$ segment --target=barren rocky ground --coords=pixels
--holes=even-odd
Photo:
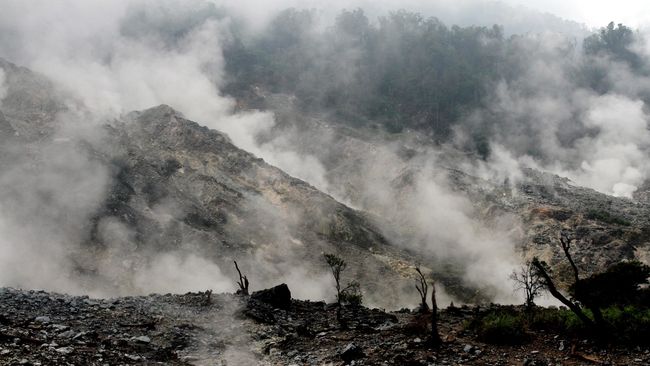
[[[622,348],[598,345],[583,339],[572,339],[559,334],[541,332],[530,335],[530,342],[517,346],[499,346],[479,342],[471,331],[465,330],[467,322],[476,314],[486,311],[485,307],[457,307],[441,310],[440,331],[444,343],[436,349],[428,344],[428,316],[405,310],[393,312],[361,307],[357,309],[346,308],[347,329],[341,329],[336,319],[336,308],[331,303],[291,300],[285,286],[253,293],[250,297],[228,294],[190,293],[182,295],[156,295],[107,299],[94,299],[37,291],[27,291],[8,288],[0,288],[0,365],[302,365],[631,365],[646,365],[650,363],[650,350],[643,348]]]

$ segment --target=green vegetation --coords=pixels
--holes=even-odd
[[[362,295],[359,282],[355,281],[350,281],[346,287],[342,288],[341,283],[341,275],[347,266],[347,263],[340,257],[334,254],[324,254],[324,258],[330,269],[334,278],[337,295],[337,319],[343,328],[347,327],[342,315],[342,309],[343,305],[360,306],[362,303]]]
[[[566,308],[535,308],[532,313],[520,308],[510,307],[502,307],[480,315],[467,324],[466,329],[475,332],[478,338],[482,341],[495,344],[521,344],[527,342],[529,332],[547,331],[566,335],[570,337],[590,337],[594,335],[575,314]],[[611,306],[603,310],[604,319],[610,326],[609,341],[624,345],[650,345],[650,308],[630,305],[625,307]],[[592,313],[586,309],[585,314],[593,319]]]
[[[557,290],[544,263],[535,258],[532,262],[550,293],[570,309],[570,313],[555,313],[537,309],[528,319],[529,325],[541,329],[551,328],[556,331],[571,332],[581,331],[602,341],[631,344],[648,342],[648,329],[650,317],[650,290],[646,287],[650,273],[650,267],[637,261],[621,262],[612,266],[605,271],[581,279],[576,266],[570,254],[571,243],[575,239],[563,231],[560,241],[566,257],[573,269],[575,280],[569,289],[572,299],[568,299]]]
[[[621,225],[624,226],[630,226],[631,222],[623,218],[612,215],[610,212],[603,210],[591,210],[586,213],[585,217],[588,219],[600,221],[604,223]]]
[[[228,91],[244,90],[249,85],[264,85],[268,90],[295,94],[304,108],[312,110],[335,110],[340,117],[355,125],[370,120],[381,123],[389,132],[399,132],[405,128],[415,128],[433,130],[442,135],[449,134],[452,122],[460,118],[464,110],[476,106],[487,93],[486,86],[500,77],[499,66],[504,60],[504,37],[500,27],[448,27],[435,18],[423,18],[420,14],[403,11],[393,12],[380,18],[373,24],[360,9],[339,13],[334,25],[323,31],[315,31],[317,20],[313,11],[288,9],[277,16],[264,36],[246,44],[236,41],[226,51],[227,69],[233,80]]]
[[[615,305],[619,306],[634,305],[648,305],[646,302],[648,289],[641,287],[648,284],[648,278],[650,275],[650,267],[637,261],[616,263],[604,272],[593,275],[585,279],[581,279],[571,286],[570,291],[574,298],[584,304],[594,307],[602,308]]]
[[[507,127],[503,117],[490,108],[495,89],[504,83],[515,83],[529,71],[531,64],[544,54],[534,55],[536,49],[543,49],[544,40],[530,35],[505,36],[502,27],[463,27],[446,25],[436,18],[426,18],[419,14],[401,10],[370,20],[361,9],[342,11],[332,24],[323,24],[316,11],[289,9],[278,14],[262,34],[254,37],[244,37],[245,31],[233,29],[233,37],[224,50],[228,83],[224,91],[237,97],[243,97],[259,86],[268,91],[295,95],[299,107],[312,113],[327,112],[341,122],[357,127],[379,125],[392,134],[411,129],[431,134],[437,141],[444,141],[460,125],[468,134],[467,146],[485,158],[489,154],[489,143],[492,135]],[[632,44],[640,36],[621,24],[616,26],[612,23],[586,38],[582,47],[576,47],[576,40],[568,37],[558,42],[553,58],[576,60],[564,71],[558,71],[574,85],[601,93],[612,90],[608,76],[609,60],[629,65],[633,73],[644,74],[647,68]],[[477,109],[483,112],[478,124],[473,116]],[[516,121],[518,128],[527,129],[525,121]],[[585,126],[577,127],[583,130],[574,132],[589,132]],[[537,152],[531,147],[530,155]]]
[[[525,343],[527,340],[525,323],[521,314],[515,311],[511,311],[504,309],[492,311],[476,319],[469,323],[468,328],[476,332],[479,339],[484,342],[496,344],[518,344]]]

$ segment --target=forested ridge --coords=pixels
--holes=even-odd
[[[405,11],[397,11],[372,20],[360,9],[342,11],[332,24],[322,25],[315,11],[289,9],[279,13],[261,35],[250,38],[235,35],[224,51],[229,82],[226,91],[236,96],[256,85],[272,92],[293,94],[297,97],[301,107],[310,112],[326,112],[347,124],[355,126],[379,125],[391,132],[413,129],[431,134],[437,141],[445,141],[459,124],[472,131],[474,148],[486,150],[482,144],[499,124],[499,115],[485,117],[480,125],[472,125],[470,117],[473,111],[486,107],[491,101],[490,97],[499,82],[515,83],[530,65],[532,59],[543,56],[536,43],[545,41],[541,36],[532,34],[505,36],[502,26],[448,26],[436,18]],[[613,89],[606,77],[612,62],[628,67],[634,74],[647,75],[648,66],[634,46],[642,36],[625,25],[611,23],[584,39],[577,39],[570,35],[561,35],[553,51],[558,55],[572,61],[565,73],[578,86],[603,95]]]

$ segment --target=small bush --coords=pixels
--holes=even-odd
[[[607,322],[613,329],[617,343],[630,344],[650,344],[650,309],[631,306],[627,306],[623,308],[613,306],[603,310],[603,316]]]
[[[356,281],[351,281],[346,288],[341,291],[340,296],[341,303],[353,306],[361,306],[363,298],[360,288],[360,284]]]
[[[574,335],[582,332],[586,330],[585,326],[579,318],[571,311],[565,308],[536,308],[534,312],[530,316],[528,324],[531,329],[540,330],[546,330]],[[586,315],[590,316],[589,312],[585,311]]]
[[[528,339],[525,330],[521,314],[502,311],[496,311],[489,313],[473,322],[470,327],[475,329],[479,339],[487,343],[498,344],[520,344],[525,343]]]

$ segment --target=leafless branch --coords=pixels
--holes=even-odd
[[[239,289],[236,293],[243,295],[249,295],[249,282],[246,276],[242,276],[242,274],[240,270],[236,261],[234,261],[234,264],[239,276],[239,280],[237,283],[239,287]]]

